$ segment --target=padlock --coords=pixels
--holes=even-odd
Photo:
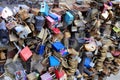
[[[59,5],[59,0],[54,0],[53,7],[54,8],[58,7],[57,8],[60,6]]]
[[[48,34],[47,29],[42,28],[41,32],[39,33],[38,37],[42,39],[42,42],[39,46],[38,44],[39,47],[37,52],[39,53],[37,54],[43,55],[45,51],[45,47],[44,43],[46,40]]]
[[[118,22],[120,21],[116,22],[114,27],[112,28],[116,33],[120,32],[120,22]]]
[[[41,11],[37,8],[32,8],[31,11],[34,15],[39,15],[37,14]]]
[[[73,24],[72,23],[74,19],[74,16],[69,12],[67,11],[64,17],[64,20],[67,25]]]
[[[6,21],[2,20],[2,18],[0,18],[0,29],[5,30],[6,30],[6,27],[5,22]]]
[[[52,13],[50,13],[47,15],[53,19],[53,20],[58,21],[58,17]]]
[[[51,29],[54,28],[56,23],[55,20],[54,20],[50,17],[48,16],[46,17],[48,29],[49,28]]]
[[[58,22],[61,22],[61,16],[55,13],[51,13],[58,17]]]
[[[96,60],[96,57],[93,57],[93,59],[86,57],[85,59],[84,66],[89,69],[89,68],[94,67],[94,66],[96,62],[95,58]]]
[[[60,50],[65,49],[65,47],[61,42],[57,41],[53,43],[52,42],[52,46],[55,51],[60,52]]]
[[[20,9],[18,13],[19,14],[21,19],[24,20],[28,19],[30,17],[28,11],[27,10],[22,8],[21,6]]]
[[[52,11],[53,12],[59,15],[61,15],[65,14],[65,10],[61,8],[53,8]]]
[[[11,33],[9,35],[9,39],[11,42],[16,41],[18,40],[17,36],[15,34]]]
[[[23,60],[23,61],[27,61],[32,55],[32,53],[27,45],[26,47],[23,47],[25,48],[21,50],[20,55]]]
[[[85,25],[85,23],[87,23],[82,20],[74,20],[74,22],[75,26],[80,27],[86,26]]]
[[[74,9],[79,11],[83,11],[82,12],[88,11],[88,10],[90,6],[89,5],[85,5],[79,6],[79,4],[75,3],[74,2],[73,7]]]
[[[23,32],[24,31],[24,27],[23,26],[18,24],[14,29],[16,30],[17,34],[19,34]]]
[[[39,74],[35,72],[33,72],[27,75],[28,80],[37,80],[39,76]]]
[[[61,30],[60,32],[59,28],[52,28],[53,32],[56,34],[60,34]]]
[[[0,60],[6,59],[5,53],[3,51],[1,52],[0,53]]]
[[[23,61],[27,61],[32,55],[32,53],[27,45],[26,48],[23,44],[23,47],[25,48],[21,49],[20,48],[15,42],[13,42],[16,47],[18,50],[18,51],[14,58],[13,57],[13,61],[16,61],[16,59],[20,53],[20,57],[21,57]]]
[[[53,78],[51,78],[55,75],[52,75],[48,72],[45,73],[40,76],[41,78],[41,80],[53,80]]]
[[[7,30],[0,29],[0,42],[2,47],[2,43],[4,45],[9,43],[9,39],[8,32]]]
[[[118,50],[120,50],[120,42],[118,45]]]
[[[39,55],[43,56],[43,55],[45,51],[45,45],[41,44],[39,47],[38,52]]]
[[[1,16],[2,18],[7,19],[8,17],[13,15],[13,13],[11,9],[7,7],[5,7],[2,11]]]
[[[17,71],[13,74],[15,74],[15,79],[17,80],[21,79],[25,80],[27,78],[25,70],[19,70],[21,71]]]
[[[33,18],[35,18],[34,14],[30,13],[29,15],[31,16],[25,21],[28,23],[32,23],[30,24],[35,23],[35,19]]]
[[[90,66],[90,62],[93,61],[89,58],[85,58],[84,66],[88,68],[92,67]]]
[[[49,7],[47,3],[45,2],[41,2],[40,7],[40,11],[42,15],[47,16],[48,16],[49,11]]]
[[[55,74],[58,80],[60,80],[65,74],[64,70],[55,70]]]
[[[84,70],[84,74],[85,72],[88,76],[92,76],[94,73],[88,69],[84,67],[83,72]]]
[[[8,22],[6,25],[6,27],[10,30],[14,28],[17,24],[15,21],[11,21],[13,22]]]
[[[112,55],[115,56],[119,56],[120,55],[120,51],[118,50],[114,50],[116,51],[111,51]]]
[[[43,73],[41,72],[43,71],[45,67],[39,62],[33,65],[33,70],[37,70],[39,73]]]
[[[60,61],[54,56],[49,56],[49,63],[51,67],[56,67],[60,65]]]
[[[35,27],[37,31],[41,31],[41,30],[43,27],[45,23],[45,18],[42,16],[35,16]]]
[[[92,42],[89,43],[84,45],[86,50],[89,51],[95,51],[96,47],[96,43],[92,41]]]
[[[111,28],[117,33],[120,32],[120,28],[116,27]]]
[[[42,28],[40,33],[38,33],[37,37],[41,39],[44,39],[45,40],[48,34],[48,30],[43,28]]]
[[[19,37],[23,39],[27,38],[28,34],[30,34],[32,32],[27,24],[25,22],[25,26],[21,25],[18,25],[14,28],[17,33],[18,36],[19,34]]]

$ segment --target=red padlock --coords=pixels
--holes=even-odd
[[[32,53],[28,46],[25,46],[27,47],[23,47],[25,48],[21,50],[20,53],[20,57],[21,57],[23,61],[27,61],[32,55]]]
[[[15,60],[17,59],[19,54],[20,54],[20,58],[21,57],[23,61],[27,61],[32,55],[32,53],[28,46],[24,47],[26,46],[23,45],[24,48],[22,49],[14,42],[13,42],[16,47],[18,50],[17,54],[14,56],[13,61],[17,61]]]
[[[59,28],[52,28],[52,29],[55,34],[59,34],[60,32]]]
[[[55,70],[55,74],[58,79],[59,79],[63,77],[65,73],[64,70],[60,70],[59,72],[59,70]]]

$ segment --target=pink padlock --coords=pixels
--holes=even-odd
[[[55,13],[51,13],[57,16],[58,18],[58,22],[61,22],[61,16]]]
[[[51,29],[54,28],[56,21],[55,23],[55,19],[54,21],[51,17],[47,16],[46,18],[47,22],[47,26]]]
[[[52,75],[49,74],[51,73],[46,72],[45,74],[41,75],[41,80],[52,80]]]

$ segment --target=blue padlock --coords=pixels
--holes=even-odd
[[[67,11],[64,18],[65,23],[68,25],[72,24],[73,20],[74,20],[74,16],[69,12]]]
[[[85,59],[84,66],[87,68],[91,68],[90,64],[92,61],[90,58],[86,57]]]
[[[45,51],[45,45],[40,45],[38,50],[38,54],[41,55],[43,55]]]
[[[58,17],[55,15],[51,13],[49,13],[49,15],[47,16],[49,16],[56,21],[58,21]]]
[[[52,47],[55,51],[60,52],[60,50],[65,49],[65,47],[61,42],[57,41],[58,42],[54,42],[52,45]]]
[[[40,5],[40,11],[42,15],[47,16],[48,16],[49,12],[49,7],[47,3],[46,2],[42,2]]]
[[[49,59],[49,63],[51,67],[55,67],[60,65],[60,61],[55,57],[54,56],[50,56]]]

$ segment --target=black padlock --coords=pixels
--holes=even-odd
[[[35,27],[37,31],[41,31],[41,30],[45,23],[45,18],[42,16],[35,16]]]

